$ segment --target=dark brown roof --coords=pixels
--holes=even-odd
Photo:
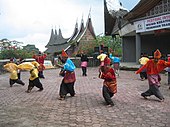
[[[140,1],[128,14],[123,17],[128,20],[129,20],[129,21],[137,18],[143,16],[147,12],[157,5],[161,0],[140,0]]]
[[[94,30],[92,23],[91,17],[89,13],[89,15],[88,20],[86,25],[86,29],[90,29],[89,30],[94,38],[96,38]]]
[[[76,42],[78,42],[83,36],[87,30],[88,28],[90,32],[94,38],[96,38],[95,35],[92,23],[91,18],[89,13],[88,19],[86,25],[86,27],[84,27],[84,23],[83,19],[82,19],[79,31],[75,37],[72,39]]]
[[[80,28],[79,30],[75,36],[72,40],[77,41],[83,33],[85,29],[84,26],[84,22],[82,18]]]
[[[60,52],[67,47],[68,47],[69,43],[67,42],[69,38],[65,39],[66,38],[63,38],[62,34],[61,29],[59,29],[59,33],[57,35],[57,31],[55,29],[55,35],[52,28],[51,35],[50,39],[47,45],[46,44],[46,48],[49,48],[44,52],[47,53],[52,54],[56,52]]]
[[[55,36],[53,45],[61,45],[67,43],[67,41],[68,39],[63,38],[62,33],[60,28],[59,30],[59,34]]]
[[[66,48],[70,45],[67,43],[59,45],[48,46],[50,47],[44,52],[50,54],[54,54],[56,52],[61,52],[63,48],[64,50]]]
[[[67,42],[69,42],[74,39],[72,38],[76,38],[75,37],[78,33],[78,24],[77,21],[72,35]]]
[[[107,35],[111,35],[112,31],[116,21],[116,17],[113,17],[109,12],[107,8],[106,1],[107,0],[104,0],[104,18],[105,32],[106,37]]]
[[[50,39],[48,43],[45,47],[47,48],[54,43],[54,32],[52,28],[51,33]]]

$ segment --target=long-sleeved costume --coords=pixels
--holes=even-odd
[[[100,66],[103,66],[104,64],[104,59],[108,56],[106,54],[102,53],[101,54],[97,56],[97,59],[101,60],[100,61]]]
[[[27,91],[28,93],[31,92],[31,91],[33,88],[35,86],[40,89],[38,90],[40,91],[44,90],[43,89],[42,83],[40,82],[38,74],[38,70],[35,66],[34,68],[30,70],[30,75],[28,89]]]
[[[41,91],[43,90],[43,87],[39,79],[38,72],[39,63],[35,61],[31,62],[24,62],[17,66],[21,69],[24,70],[29,70],[30,71],[30,75],[28,88],[26,92],[30,93],[34,86],[35,86],[40,89],[38,90]]]
[[[33,58],[40,64],[40,68],[41,68],[43,69],[39,70],[39,74],[38,72],[39,78],[45,78],[43,72],[44,68],[45,69],[44,65],[44,61],[47,56],[48,55],[45,54],[41,55],[33,55]]]
[[[144,66],[149,60],[150,59],[144,56],[140,58],[139,61],[139,62],[141,66],[140,67]],[[143,69],[140,73],[140,77],[142,81],[145,79],[147,79],[147,76],[146,69]]]
[[[105,72],[100,72],[99,77],[99,78],[104,79],[102,93],[105,100],[108,105],[114,105],[112,99],[111,101],[111,97],[117,92],[117,85],[116,78],[114,70],[110,67],[106,67],[108,68],[103,71]]]
[[[47,56],[46,54],[42,54],[44,55],[39,56],[41,55],[33,55],[33,58],[40,64],[44,64],[44,61]]]
[[[25,85],[25,83],[19,79],[18,78],[17,69],[18,71],[18,66],[14,63],[8,63],[4,65],[4,68],[11,73],[10,76],[10,81],[9,79],[10,87],[14,86],[12,85],[16,83],[23,85]]]
[[[159,73],[167,67],[170,67],[170,62],[167,62],[163,60],[158,60],[158,62],[155,62],[154,59],[152,59],[150,60],[136,72],[136,74],[140,73],[142,70],[146,69],[147,74],[148,78],[149,85],[149,89],[145,92],[141,94],[144,98],[145,97],[149,96],[154,95],[160,99],[161,100],[165,99],[164,98],[162,94],[160,93],[159,88],[160,81],[161,79]]]
[[[113,66],[114,69],[117,76],[118,75],[119,77],[120,64],[120,58],[116,56],[113,56],[110,52],[109,57],[111,59]]]
[[[62,57],[67,57],[67,58],[64,64],[62,71],[63,71],[65,72],[64,77],[60,86],[60,92],[59,90],[60,100],[66,99],[65,98],[66,96],[69,92],[71,96],[74,96],[75,95],[74,84],[76,80],[75,72],[74,71],[76,67],[75,66],[73,62],[68,58],[66,53],[65,53],[63,49],[62,53]]]

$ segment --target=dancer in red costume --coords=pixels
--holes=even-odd
[[[163,69],[164,71],[164,68],[169,67],[170,67],[170,62],[167,62],[163,60],[160,60],[161,56],[161,52],[157,49],[154,53],[154,59],[150,59],[148,62],[137,71],[136,70],[136,74],[139,74],[142,70],[146,69],[149,85],[149,89],[145,92],[140,95],[143,96],[146,100],[148,96],[155,95],[161,102],[164,101],[164,98],[159,89],[160,85],[161,78],[159,74]]]
[[[35,55],[34,53],[33,57],[40,65],[39,69],[39,73],[38,74],[39,78],[45,78],[43,72],[44,68],[45,70],[44,61],[47,56],[46,54],[42,54],[40,51],[38,55]]]
[[[99,73],[99,78],[104,79],[102,92],[103,96],[103,98],[104,98],[106,102],[109,107],[112,106],[114,106],[114,104],[111,98],[117,91],[117,87],[116,76],[114,71],[113,68],[110,67],[110,63],[111,61],[107,56],[104,60],[104,65],[100,68]]]

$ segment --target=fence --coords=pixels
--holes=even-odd
[[[88,67],[95,67],[100,65],[100,64],[99,60],[92,57],[87,57],[89,58]],[[3,65],[10,61],[11,60],[8,59],[4,60],[0,60],[0,74],[2,74],[6,72],[6,71],[3,67]],[[81,63],[80,57],[73,57],[69,58],[71,59],[77,68],[79,68]],[[28,59],[24,59],[24,61],[32,61],[36,59],[29,58]]]
[[[95,67],[100,65],[100,63],[98,59],[94,59],[93,57],[88,57],[89,61],[88,62],[88,67]],[[81,63],[80,57],[74,57],[70,58],[73,62],[75,65],[75,66],[79,68]]]

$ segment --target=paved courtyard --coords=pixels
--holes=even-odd
[[[81,77],[81,69],[77,68],[76,70],[77,80],[75,84],[76,96],[74,97],[68,97],[63,101],[58,100],[59,87],[62,77],[58,76],[59,69],[45,70],[44,73],[46,78],[41,80],[45,90],[41,92],[37,92],[38,88],[34,88],[29,94],[25,92],[27,88],[28,84],[29,72],[22,72],[21,74],[22,80],[27,84],[23,86],[15,84],[11,89],[8,82],[9,78],[9,73],[0,75],[0,127],[170,127],[170,91],[165,83],[167,82],[167,76],[161,74],[162,78],[161,85],[160,89],[165,98],[165,102],[159,102],[157,98],[153,96],[146,100],[139,95],[143,92],[148,89],[148,81],[139,81],[139,75],[135,75],[133,71],[120,71],[120,77],[117,78],[118,82],[118,93],[112,98],[116,106],[111,107],[107,107],[104,102],[101,91],[102,85],[103,80],[98,78],[98,68],[88,68],[88,77]]]

